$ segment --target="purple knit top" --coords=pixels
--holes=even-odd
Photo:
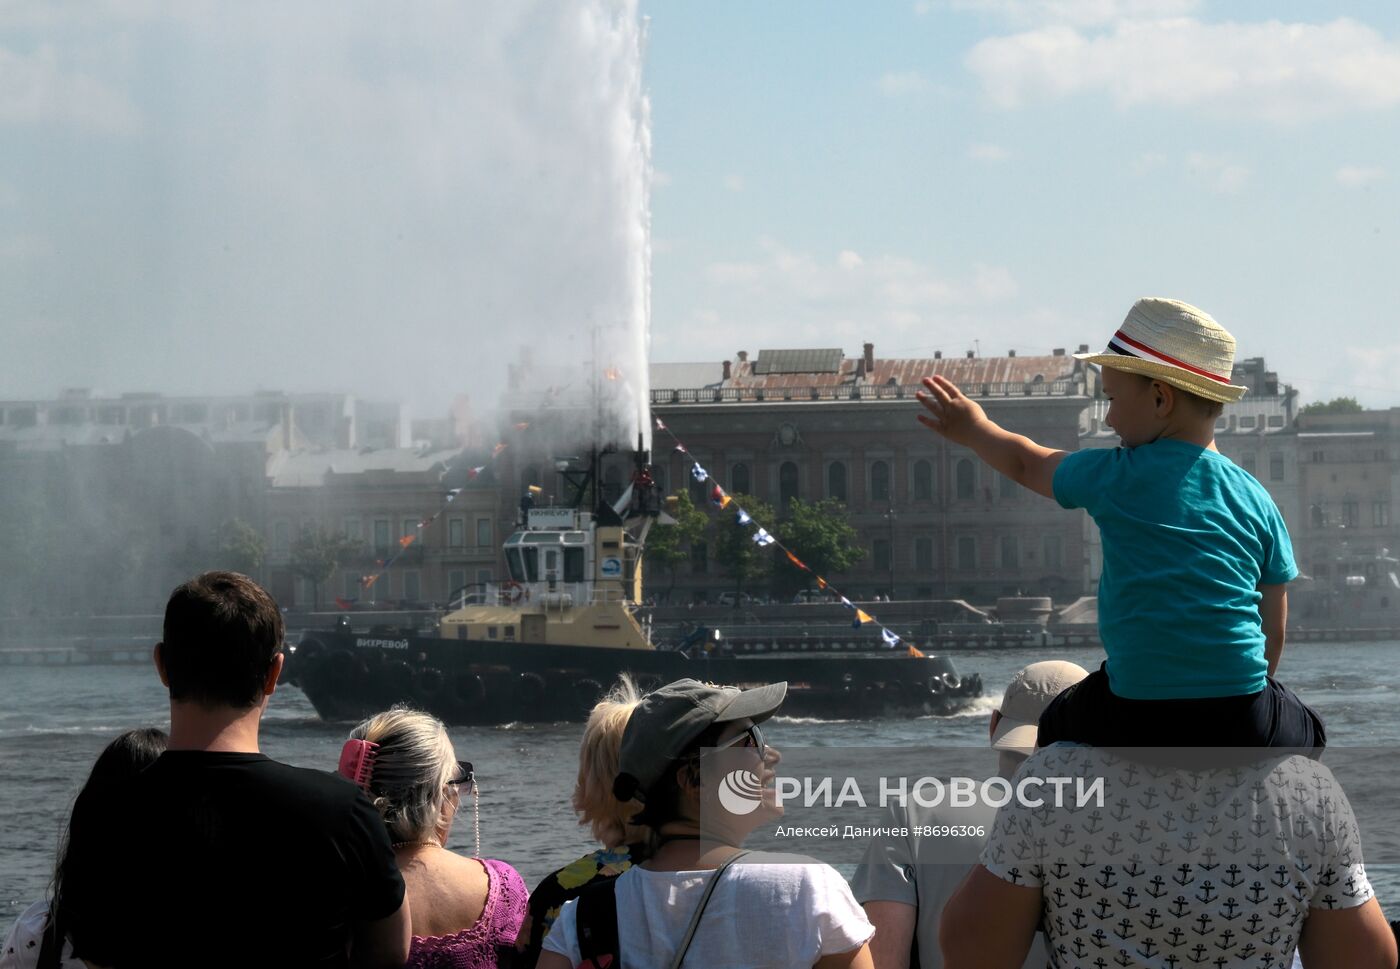
[[[469,928],[450,935],[425,937],[413,936],[406,969],[493,969],[498,966],[509,966],[513,958],[514,944],[526,911],[528,891],[519,873],[507,863],[492,859],[481,859],[489,878],[487,896],[480,918]]]

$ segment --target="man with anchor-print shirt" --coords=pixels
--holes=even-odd
[[[1067,785],[1057,806],[1054,785],[1032,785],[1030,796],[1002,806],[978,865],[945,908],[941,938],[946,968],[1018,966],[1039,923],[1056,966],[1065,969],[1288,969],[1298,949],[1307,968],[1393,969],[1397,947],[1362,865],[1359,830],[1349,802],[1328,769],[1315,760],[1278,751],[1263,761],[1230,761],[1218,754],[1214,764],[1168,765],[1100,748],[1057,743],[1032,755],[1012,783],[1027,777],[1084,779],[1086,792],[1101,778],[1102,796],[1079,799],[1076,785]]]

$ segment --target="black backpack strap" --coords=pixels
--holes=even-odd
[[[576,906],[576,932],[583,969],[621,969],[615,877],[606,881],[588,886],[579,894]]]

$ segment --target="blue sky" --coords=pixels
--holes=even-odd
[[[1400,405],[1400,299],[1395,254],[1400,218],[1400,5],[1200,0],[910,0],[900,3],[655,2],[640,0],[473,4],[428,0],[390,15],[369,0],[166,4],[145,0],[9,0],[0,10],[0,398],[55,394],[62,387],[178,392],[335,389],[408,399],[419,412],[436,412],[457,392],[488,402],[520,347],[568,364],[584,355],[589,329],[638,318],[646,286],[636,248],[639,96],[648,99],[652,164],[651,358],[715,361],[766,347],[875,345],[881,357],[1102,345],[1138,295],[1166,295],[1198,303],[1238,336],[1240,356],[1262,356],[1309,400],[1351,394],[1373,407]],[[647,28],[640,73],[630,26],[635,2]]]
[[[794,342],[855,348],[870,339],[881,356],[931,351],[1033,352],[1105,340],[1136,296],[1167,295],[1198,303],[1237,335],[1241,355],[1262,355],[1308,398],[1353,394],[1375,407],[1400,403],[1392,376],[1400,366],[1399,291],[1394,283],[1400,136],[1400,36],[1395,5],[1163,2],[966,0],[917,4],[649,4],[647,72],[654,122],[654,356],[677,360]]]

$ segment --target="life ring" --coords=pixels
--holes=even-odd
[[[528,588],[514,580],[508,580],[500,585],[500,598],[508,604],[513,605],[529,598]]]
[[[428,667],[418,671],[415,678],[415,685],[418,692],[422,695],[431,697],[440,694],[445,684],[445,679],[442,672],[436,668]]]

